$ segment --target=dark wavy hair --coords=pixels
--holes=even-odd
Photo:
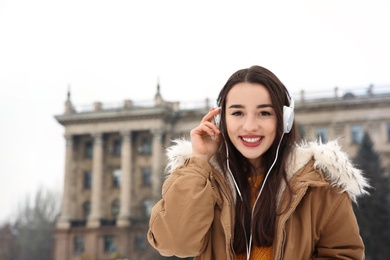
[[[228,174],[226,162],[227,158],[227,148],[229,152],[229,166],[240,190],[242,195],[243,201],[237,196],[235,207],[235,216],[233,246],[236,253],[246,252],[246,242],[249,238],[250,231],[251,211],[251,184],[248,179],[256,171],[247,159],[237,150],[228,137],[226,125],[226,98],[228,93],[236,84],[244,82],[260,84],[268,90],[277,118],[277,131],[274,142],[271,146],[262,156],[262,160],[265,172],[264,175],[269,170],[275,158],[278,144],[283,134],[283,105],[289,106],[290,102],[287,89],[277,77],[269,70],[260,66],[253,66],[246,69],[242,69],[234,73],[228,80],[220,92],[218,99],[219,106],[221,107],[221,118],[220,129],[225,140],[221,142],[216,158],[219,165],[224,171],[224,175]],[[255,206],[252,225],[253,244],[257,246],[263,246],[267,247],[272,245],[274,238],[276,217],[278,213],[277,197],[283,180],[287,183],[287,190],[289,190],[291,203],[291,189],[288,185],[285,168],[286,160],[293,148],[295,143],[298,139],[298,133],[294,124],[290,132],[284,135],[280,145],[278,158],[269,175],[260,198]]]

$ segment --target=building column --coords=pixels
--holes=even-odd
[[[118,218],[116,224],[120,227],[125,227],[130,226],[131,204],[131,195],[132,177],[131,173],[132,165],[132,145],[131,141],[132,137],[132,133],[128,131],[121,132],[122,137],[121,152],[121,166],[120,201],[120,210]]]
[[[91,209],[91,213],[88,219],[87,227],[100,227],[100,221],[103,216],[102,208],[103,190],[103,137],[102,133],[97,133],[93,135],[94,139],[93,150],[92,176],[92,188]]]
[[[57,222],[57,228],[62,229],[67,229],[71,227],[70,221],[72,218],[72,207],[71,203],[72,203],[71,199],[72,195],[72,188],[74,185],[73,159],[73,152],[74,148],[73,135],[65,135],[66,145],[65,157],[64,184],[61,208],[60,216]]]
[[[152,130],[153,137],[152,148],[152,198],[153,204],[158,201],[161,197],[162,175],[162,141],[163,131],[161,130]]]

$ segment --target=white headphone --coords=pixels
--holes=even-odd
[[[294,119],[294,101],[292,97],[286,92],[287,97],[289,101],[289,107],[285,106],[283,106],[283,129],[284,133],[289,133],[291,130],[293,125]]]

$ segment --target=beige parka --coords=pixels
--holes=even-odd
[[[288,209],[277,217],[275,235],[273,246],[273,259],[364,259],[364,247],[353,210],[351,201],[356,201],[357,197],[365,194],[369,184],[360,171],[353,166],[335,140],[326,144],[304,143],[294,149],[286,170],[293,193],[293,200]],[[234,214],[235,192],[231,180],[224,178],[213,164],[197,158],[191,158],[191,143],[184,140],[177,140],[175,145],[166,150],[169,158],[168,170],[170,174],[163,184],[161,200],[153,207],[147,237],[150,244],[164,256],[193,257],[197,260],[201,259],[230,260],[236,259],[232,244],[234,225]],[[285,205],[287,198],[284,182],[278,195],[279,206]]]

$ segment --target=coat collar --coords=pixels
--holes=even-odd
[[[359,169],[355,167],[349,158],[347,153],[342,150],[336,139],[323,144],[320,142],[303,142],[299,145],[296,146],[295,153],[290,159],[289,167],[287,170],[288,178],[291,178],[295,173],[312,159],[314,159],[314,168],[320,170],[319,173],[322,173],[331,186],[340,188],[342,192],[347,192],[355,203],[358,197],[369,193],[367,190],[370,186],[367,179],[363,176],[363,172]]]
[[[329,182],[331,186],[340,188],[342,192],[347,192],[355,203],[358,197],[368,193],[367,190],[370,186],[367,180],[360,169],[355,168],[345,152],[341,150],[341,147],[336,140],[323,144],[320,142],[302,142],[301,144],[297,144],[292,154],[289,159],[287,170],[288,179],[291,179],[297,171],[306,165],[310,160],[314,159],[314,167],[319,170],[318,173],[323,174],[325,179]],[[190,141],[183,139],[173,140],[174,145],[168,148],[166,152],[168,159],[168,163],[166,169],[168,174],[169,174],[178,167],[184,164],[185,160],[191,157],[192,150],[192,146]],[[217,169],[219,169],[213,159],[209,162]]]

